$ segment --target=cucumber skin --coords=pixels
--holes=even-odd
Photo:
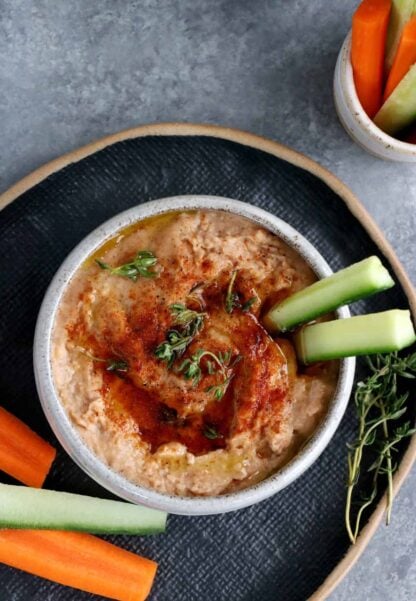
[[[305,364],[354,356],[369,355],[377,353],[387,353],[400,350],[416,342],[416,336],[410,316],[410,310],[391,310],[374,314],[364,315],[307,326],[296,334],[294,341],[299,359]],[[337,331],[346,327],[351,331],[359,327],[360,331],[359,336],[367,333],[369,342],[365,346],[355,347],[350,343],[348,352],[340,344],[339,351],[333,348],[325,352],[320,352],[318,343],[318,350],[308,354],[307,350],[308,344],[304,334],[314,329],[315,334],[318,328],[323,337],[341,334]],[[406,333],[395,340],[393,335],[391,341],[386,340],[382,343],[371,341],[371,334],[375,326],[385,329],[383,333],[401,329]],[[366,324],[370,319],[371,325]],[[361,344],[356,342],[354,344]]]
[[[331,312],[342,306],[368,297],[394,286],[394,282],[387,270],[382,264],[379,258],[375,256],[371,256],[320,280],[289,297],[271,309],[264,318],[264,324],[269,331],[275,331],[286,332],[299,325],[311,321],[320,316]],[[328,288],[335,292],[333,303],[329,298],[318,310],[313,303],[301,311],[301,315],[295,308],[295,316],[284,320],[284,324],[279,320],[279,316],[286,303],[291,303],[291,299],[299,295],[304,296],[300,301],[302,305],[308,302],[308,290],[313,291],[311,296],[319,294],[323,296],[328,296]],[[359,279],[359,286],[346,297],[339,293],[340,283],[341,278],[344,285],[348,278]],[[384,277],[384,285],[380,284]],[[336,293],[338,287],[338,298]]]
[[[144,535],[160,533],[165,530],[167,514],[163,512],[150,509],[119,501],[114,501],[69,493],[12,485],[0,484],[0,527],[4,528],[25,529],[67,530],[100,534],[129,534]],[[67,516],[72,512],[82,516],[78,519]]]
[[[142,527],[136,529],[132,528],[113,528],[109,527],[97,528],[85,526],[80,526],[75,523],[63,522],[56,523],[52,521],[48,524],[40,524],[37,522],[26,521],[21,520],[17,523],[11,520],[4,520],[0,519],[0,529],[9,529],[20,530],[24,529],[45,530],[58,530],[88,533],[98,535],[112,534],[113,535],[128,535],[147,536],[164,533],[166,529],[163,527],[146,529]]]
[[[332,305],[330,304],[326,305],[326,309],[321,312],[317,313],[314,311],[312,311],[308,314],[305,313],[305,315],[302,321],[297,320],[293,320],[293,322],[286,323],[284,327],[279,326],[279,332],[284,333],[289,331],[295,327],[304,324],[313,320],[316,318],[328,313],[330,313],[336,310],[341,306],[350,304],[357,301],[365,299],[373,295],[378,292],[382,292],[392,287],[389,285],[382,288],[378,287],[374,287],[373,289],[369,289],[367,293],[362,293],[358,292],[355,296],[352,296],[343,302],[343,305],[336,303]],[[273,326],[276,328],[276,325]],[[268,326],[268,322],[266,325]]]
[[[344,358],[370,355],[382,353],[387,353],[394,352],[400,349],[393,345],[389,349],[386,345],[381,351],[380,348],[368,349],[354,352],[348,355],[344,355],[346,354],[341,352],[338,354],[334,353],[328,354],[321,354],[318,356],[310,356],[307,361],[302,360],[303,365],[311,365],[309,364],[325,361],[344,359]],[[410,342],[408,346],[409,346],[414,342]]]

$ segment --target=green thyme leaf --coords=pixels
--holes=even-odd
[[[213,352],[203,349],[199,349],[189,358],[187,358],[174,370],[178,373],[182,373],[186,380],[193,380],[193,385],[197,387],[203,376],[201,365],[202,358],[207,357],[211,357],[207,361],[207,372],[211,375],[217,373],[221,373],[222,379],[218,384],[212,385],[206,388],[204,392],[212,392],[215,399],[219,400],[223,397],[228,386],[233,377],[228,375],[227,370],[233,367],[243,358],[239,354],[230,365],[232,351],[220,352],[217,355]]]
[[[122,359],[118,358],[108,358],[106,359],[97,357],[93,355],[84,348],[78,348],[79,352],[86,356],[92,361],[100,363],[106,363],[106,368],[105,366],[106,371],[113,372],[120,377],[124,377],[124,374],[128,373],[129,366],[128,362]]]
[[[203,435],[207,438],[211,440],[214,440],[219,438],[223,438],[223,436],[219,433],[217,429],[214,425],[210,425],[206,424],[203,429]]]
[[[192,380],[194,386],[197,386],[200,381],[202,377],[202,371],[200,366],[198,357],[194,354],[191,358],[187,358],[174,370],[178,373],[182,373],[186,380]]]
[[[225,309],[230,315],[234,309],[240,309],[244,312],[248,312],[254,303],[258,300],[257,296],[253,296],[246,301],[242,302],[238,293],[234,291],[234,287],[236,278],[239,270],[234,270],[231,275],[230,281],[228,286],[226,295],[225,300]]]
[[[239,307],[239,299],[238,295],[233,290],[233,289],[238,272],[238,270],[234,270],[231,275],[230,281],[227,290],[225,301],[225,308],[226,312],[231,314],[234,308]]]
[[[169,330],[167,334],[166,340],[158,345],[154,352],[157,358],[164,361],[171,367],[176,359],[182,356],[186,349],[192,341],[193,337],[184,335],[180,332],[176,330]]]
[[[212,392],[215,399],[220,400],[222,399],[230,383],[234,376],[233,373],[218,384],[209,386],[204,390],[207,392]],[[243,359],[242,355],[237,355],[232,363],[230,365],[231,354],[231,350],[226,353],[222,354],[223,365],[229,368],[233,367]],[[221,355],[221,353],[218,354]]]
[[[122,373],[126,373],[128,370],[128,362],[124,360],[118,359],[108,359],[107,362],[106,370],[110,372],[115,372],[118,374]]]
[[[199,312],[189,309],[184,305],[180,303],[175,303],[170,306],[170,310],[174,318],[174,324],[182,326],[184,330],[185,335],[195,336],[197,332],[201,330],[206,316],[206,313]]]
[[[208,392],[212,392],[215,399],[216,400],[221,400],[223,397],[233,377],[233,375],[231,375],[219,384],[217,385],[212,385],[206,388],[205,391]]]
[[[252,297],[247,300],[247,301],[242,304],[242,308],[241,306],[243,312],[248,312],[251,308],[253,304],[257,301],[257,297],[255,296]]]
[[[141,277],[148,278],[152,278],[157,276],[157,272],[151,269],[157,264],[157,259],[151,251],[145,250],[140,250],[132,261],[121,265],[117,267],[113,267],[103,261],[96,259],[96,262],[101,269],[110,271],[110,274],[125,277],[135,282]]]
[[[218,357],[221,364],[225,366],[228,366],[229,363],[232,355],[232,351],[230,350],[223,352],[220,351],[218,354]]]
[[[215,365],[212,361],[208,360],[207,359],[206,365],[207,363],[207,370],[209,375],[213,375],[216,371],[216,369]]]

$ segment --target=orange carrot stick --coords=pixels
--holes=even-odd
[[[352,22],[352,36],[351,57],[356,91],[361,104],[367,115],[371,118],[377,113],[382,103],[384,64],[384,58],[388,24],[391,7],[391,0],[363,0],[354,14]]]
[[[89,534],[71,532],[31,530],[2,530],[0,534],[0,562],[50,580],[85,591],[120,601],[144,601],[149,594],[156,572],[157,564]]]
[[[384,100],[386,100],[390,95],[406,74],[410,68],[416,61],[416,15],[408,21],[404,28],[397,51],[394,58],[393,64],[388,77],[384,93]]]
[[[0,406],[0,469],[28,486],[37,487],[41,487],[50,469],[52,463],[56,455],[56,450],[17,418]]]

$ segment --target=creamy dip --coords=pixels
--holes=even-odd
[[[52,361],[55,384],[63,405],[88,446],[100,458],[131,481],[164,493],[189,496],[222,494],[257,483],[289,460],[316,428],[326,410],[336,385],[337,364],[328,362],[300,369],[288,338],[273,339],[261,325],[261,315],[273,304],[316,280],[316,276],[301,257],[276,236],[247,219],[220,211],[178,212],[150,219],[123,230],[82,265],[70,282],[60,304],[53,330]],[[152,253],[157,262],[134,281],[125,270],[110,271],[134,260],[140,250]]]

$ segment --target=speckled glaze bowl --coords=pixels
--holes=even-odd
[[[353,77],[353,71],[350,58],[351,54],[351,32],[345,40],[338,57],[334,77],[334,97],[336,110],[339,118],[346,131],[354,141],[371,154],[383,159],[402,162],[416,162],[416,145],[401,141],[390,136],[377,127],[367,115],[363,109],[357,95]]]
[[[172,211],[199,209],[210,209],[226,211],[248,218],[281,238],[304,258],[320,278],[332,274],[330,267],[314,247],[292,227],[277,217],[257,207],[235,200],[211,196],[177,196],[149,202],[128,210],[114,217],[96,229],[71,252],[54,277],[43,300],[36,327],[34,345],[34,368],[37,388],[44,412],[56,436],[71,458],[94,480],[123,499],[176,514],[199,515],[222,513],[246,507],[269,497],[290,484],[312,465],[329,443],[343,416],[349,400],[355,372],[355,358],[348,358],[341,361],[337,388],[326,415],[312,436],[294,458],[276,473],[259,483],[243,490],[225,495],[206,497],[185,497],[166,495],[133,483],[114,471],[92,452],[76,430],[61,403],[53,382],[51,363],[51,336],[58,306],[68,283],[81,264],[105,242],[113,237],[119,230],[146,218]],[[337,310],[337,318],[344,318],[350,315],[348,307]]]

